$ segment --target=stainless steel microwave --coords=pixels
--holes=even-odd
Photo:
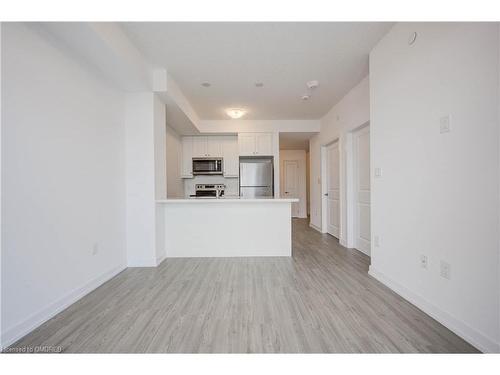
[[[192,158],[192,167],[193,175],[223,175],[223,158]]]

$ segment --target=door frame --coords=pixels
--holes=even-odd
[[[356,159],[354,145],[354,134],[360,130],[370,126],[370,122],[368,121],[348,132],[346,136],[346,185],[345,183],[346,191],[346,214],[347,218],[346,223],[346,242],[345,246],[349,248],[355,248],[356,220],[356,184],[357,184],[355,171],[356,165]],[[371,146],[370,148],[370,176],[371,174]],[[371,136],[370,138],[370,147],[371,145]]]
[[[325,195],[327,191],[327,148],[331,146],[336,143],[338,144],[339,160],[339,188],[340,192],[339,207],[339,242],[343,235],[343,229],[341,217],[342,217],[342,208],[343,204],[342,199],[342,195],[343,187],[342,189],[341,166],[341,162],[342,158],[340,156],[342,151],[341,146],[340,138],[338,137],[333,140],[325,144],[321,145],[321,151],[320,149],[321,157],[321,216],[321,233],[327,233],[328,221],[328,207],[327,196]]]
[[[294,203],[292,203],[292,217],[303,218],[302,211],[300,205],[299,205],[303,199],[302,196],[302,182],[300,178],[301,166],[300,160],[296,159],[282,159],[282,192],[281,196],[285,198],[287,197],[285,190],[286,186],[286,180],[287,176],[286,171],[286,164],[290,162],[296,164],[296,195],[298,195],[293,198],[299,198],[299,202],[295,203],[298,206],[294,206],[297,208],[297,215],[293,216]]]

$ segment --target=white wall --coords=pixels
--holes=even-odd
[[[154,128],[153,93],[127,93],[125,119],[126,128],[127,206],[127,258],[128,266],[151,266],[155,264],[155,241],[156,236],[155,229],[155,171]]]
[[[180,166],[182,154],[182,142],[181,138],[173,128],[167,126],[166,140],[167,184],[167,198],[180,198],[184,197],[184,189],[183,182],[180,175]]]
[[[292,198],[299,198],[299,203],[291,203],[299,205],[298,217],[303,218],[307,217],[307,191],[306,184],[307,186],[306,175],[306,154],[305,150],[280,150],[280,169],[281,173],[280,177],[281,181],[281,197],[287,197],[284,194],[284,160],[293,160],[298,161],[298,196]]]
[[[166,135],[167,128],[166,121],[166,109],[165,104],[161,101],[157,95],[153,95],[154,129],[154,148],[155,156],[154,154],[155,172],[154,176],[155,178],[155,199],[166,199],[167,195],[167,162],[166,157],[167,153],[166,148],[167,144]]]
[[[369,122],[370,116],[369,79],[366,77],[357,85],[337,104],[321,119],[321,129],[319,134],[311,138],[310,143],[310,201],[311,225],[321,231],[326,232],[326,226],[322,227],[322,211],[321,206],[323,198],[321,188],[321,147],[336,140],[339,140],[340,156],[340,184],[341,188],[340,203],[341,216],[340,225],[340,243],[346,246],[348,245],[346,236],[347,218],[347,197],[346,193],[347,189],[347,151],[349,144],[349,136],[352,131]]]
[[[372,236],[380,236],[380,247],[372,247],[372,274],[482,350],[499,351],[499,157],[498,90],[499,35],[496,23],[403,23],[397,25],[383,38],[370,54],[371,142],[372,167],[382,167],[382,178],[372,179]],[[440,134],[440,117],[451,114],[451,133]],[[451,280],[440,277],[440,263],[443,259],[451,265]],[[428,270],[419,267],[420,254],[428,255]],[[407,44],[408,36],[414,31],[419,34],[413,47]]]
[[[2,278],[1,282],[2,312],[2,345],[7,345],[59,311],[125,267],[126,263],[125,242],[125,167],[123,109],[124,99],[121,93],[103,83],[26,25],[2,24]]]
[[[156,230],[158,214],[155,200],[166,198],[166,132],[165,107],[155,94],[150,92],[128,93],[126,99],[125,122],[126,127],[127,211],[127,263],[129,267],[135,267],[156,266],[164,257],[163,235]]]

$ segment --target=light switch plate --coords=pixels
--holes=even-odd
[[[377,179],[378,178],[382,176],[382,169],[380,167],[376,167],[374,170],[374,175]]]
[[[426,255],[421,255],[420,258],[420,267],[424,269],[427,269],[428,265],[428,260]]]
[[[379,247],[380,245],[380,240],[378,235],[375,235],[374,238],[374,245],[375,247]]]
[[[451,120],[450,115],[447,115],[440,118],[440,132],[441,134],[450,132],[451,130]]]

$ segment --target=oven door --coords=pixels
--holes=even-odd
[[[202,197],[209,198],[216,198],[216,190],[197,190],[195,194],[198,198]]]
[[[222,166],[222,158],[193,158],[192,161],[193,171],[193,175],[223,175]]]

